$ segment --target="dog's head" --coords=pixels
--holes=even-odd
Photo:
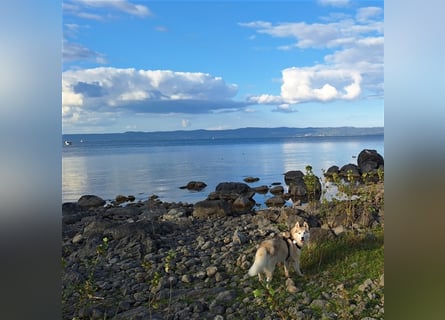
[[[301,227],[298,221],[295,225],[291,230],[290,233],[293,240],[299,247],[301,247],[306,243],[309,241],[310,234],[309,231],[309,226],[305,221]]]

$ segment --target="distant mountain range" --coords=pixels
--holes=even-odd
[[[317,127],[295,128],[284,127],[272,128],[261,128],[250,127],[246,128],[225,130],[190,130],[147,132],[137,132],[133,131],[125,132],[124,135],[146,135],[160,140],[167,139],[237,139],[260,138],[284,138],[307,137],[337,137],[360,136],[367,136],[384,135],[384,127]]]
[[[130,140],[134,141],[145,140],[167,141],[190,140],[225,139],[279,139],[294,138],[317,137],[335,137],[384,136],[384,127],[317,127],[295,128],[284,127],[270,128],[263,128],[250,127],[246,128],[225,130],[187,130],[146,132],[136,131],[130,131],[122,133],[74,134],[62,134],[63,140],[81,140],[87,136],[91,138],[98,139],[108,138],[120,140]]]

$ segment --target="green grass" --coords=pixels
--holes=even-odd
[[[375,313],[374,307],[379,304],[383,293],[383,289],[374,290],[375,299],[368,299],[367,294],[358,289],[368,278],[376,282],[384,272],[384,242],[382,229],[374,229],[362,234],[351,232],[346,233],[336,239],[327,241],[319,245],[312,245],[305,248],[302,253],[301,262],[301,268],[305,276],[301,278],[291,273],[299,290],[293,296],[292,300],[299,305],[305,296],[309,296],[311,300],[316,299],[327,300],[321,296],[323,292],[331,295],[325,311],[337,314],[340,319],[355,319],[358,313],[360,317],[371,316]],[[259,286],[256,293],[263,297],[262,306],[271,305],[273,310],[282,312],[288,308],[286,302],[293,295],[285,291],[283,284],[284,275],[281,267],[277,267],[276,272],[270,284],[274,291],[273,297],[265,287]],[[318,306],[310,307],[305,305],[304,309],[312,309],[314,316],[321,317],[322,312]],[[281,318],[292,318],[285,314]],[[353,304],[359,303],[359,308]]]
[[[350,273],[351,269],[350,265],[356,262],[358,270],[365,277],[374,277],[383,272],[384,245],[383,232],[382,228],[365,234],[355,234],[351,232],[343,234],[335,240],[331,240],[314,246],[310,246],[304,249],[301,259],[301,264],[307,275],[316,275],[324,271],[328,271],[338,275],[346,273]]]

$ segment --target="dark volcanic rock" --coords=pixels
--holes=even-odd
[[[239,196],[232,204],[232,210],[236,213],[244,213],[248,212],[252,209],[256,202],[251,198],[246,196]]]
[[[79,207],[83,208],[87,208],[98,207],[105,205],[106,201],[101,198],[95,195],[84,195],[80,197],[77,203]]]
[[[304,174],[302,171],[298,170],[294,171],[289,171],[285,173],[284,178],[285,182],[287,185],[294,184],[298,184],[302,181],[303,181]]]
[[[265,203],[267,207],[281,207],[285,204],[285,200],[281,197],[279,196],[275,196],[266,200]]]
[[[204,188],[208,185],[201,181],[189,181],[186,186],[179,187],[182,189],[186,189],[194,191],[200,191],[204,189]]]
[[[269,191],[269,187],[266,185],[261,185],[263,186],[253,187],[253,190],[257,193],[261,194],[265,194]]]
[[[198,218],[220,217],[224,217],[231,214],[231,209],[230,205],[227,201],[223,200],[203,200],[195,203],[193,213],[193,217]]]
[[[258,177],[247,177],[242,180],[245,181],[247,183],[251,183],[256,182],[260,180]]]
[[[357,161],[359,167],[362,173],[367,172],[368,172],[374,169],[378,169],[379,167],[384,165],[384,160],[382,156],[375,150],[368,149],[364,149],[359,153]]]
[[[249,193],[254,192],[247,184],[238,182],[222,182],[224,183],[220,183],[216,186],[215,190],[219,195],[220,199],[230,199],[234,200],[240,195],[245,195]]]
[[[270,193],[274,195],[282,195],[284,192],[284,188],[281,186],[275,186],[270,189]]]
[[[357,165],[349,163],[341,167],[341,168],[339,171],[339,176],[344,179],[347,179],[348,175],[348,171],[351,171],[353,177],[355,181],[359,181],[361,179],[361,175],[359,169],[359,168]]]
[[[329,181],[333,181],[333,177],[335,173],[336,174],[338,175],[340,171],[339,172],[339,167],[335,165],[334,165],[330,167],[329,167],[327,171],[324,174],[324,175],[328,180]]]

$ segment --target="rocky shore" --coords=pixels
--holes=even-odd
[[[154,195],[145,201],[134,202],[132,196],[117,196],[113,203],[107,204],[97,195],[84,195],[77,202],[63,203],[62,284],[62,307],[63,319],[297,319],[345,319],[336,309],[341,304],[348,304],[350,319],[384,319],[383,271],[370,278],[360,279],[353,296],[342,294],[350,284],[332,281],[328,270],[313,272],[301,277],[291,272],[291,279],[286,280],[281,271],[275,271],[273,286],[277,287],[278,295],[260,283],[256,277],[250,278],[247,274],[259,242],[281,232],[297,221],[307,221],[311,229],[310,250],[316,251],[318,247],[327,241],[333,241],[350,231],[369,242],[378,242],[372,230],[381,230],[384,224],[383,197],[383,182],[377,179],[366,184],[361,180],[362,199],[348,202],[355,207],[353,212],[341,203],[340,211],[329,204],[323,207],[319,204],[286,206],[284,201],[273,202],[265,209],[256,211],[251,197],[258,191],[249,187],[247,182],[223,182],[202,201],[194,204],[163,202]],[[297,196],[296,192],[301,192],[303,197],[315,189],[305,184],[305,191],[292,181],[304,181],[305,174],[292,172],[285,175],[286,188],[267,189],[272,198],[289,199]],[[376,156],[367,162],[366,172],[360,164],[356,165],[358,174],[377,172],[383,165],[383,159]],[[333,168],[327,175],[334,173],[341,174],[341,170]],[[302,262],[302,271],[310,265]],[[307,288],[321,288],[317,293]],[[197,186],[202,187],[202,183],[194,182]],[[322,213],[331,209],[332,214]],[[303,255],[308,252],[305,247]]]

